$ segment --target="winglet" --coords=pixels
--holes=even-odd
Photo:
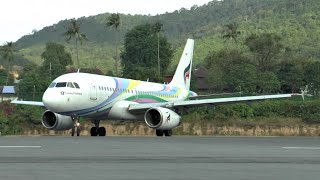
[[[305,99],[305,96],[313,96],[310,94],[308,94],[309,90],[308,89],[308,85],[306,85],[305,89],[302,89],[301,87],[301,93],[300,94],[296,93],[291,95],[294,96],[301,96],[304,102]]]

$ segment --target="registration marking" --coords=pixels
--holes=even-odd
[[[296,149],[309,150],[320,150],[320,147],[281,147],[284,149]]]

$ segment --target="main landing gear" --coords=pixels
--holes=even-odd
[[[99,125],[100,121],[96,120],[91,122],[95,124],[95,126],[91,128],[90,133],[91,136],[106,136],[106,131],[105,127],[99,127]]]
[[[164,136],[162,135],[168,136],[172,136],[172,130],[170,129],[168,130],[156,130],[156,136]]]

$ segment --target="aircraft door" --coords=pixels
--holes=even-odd
[[[135,95],[135,99],[138,99],[138,90],[134,89],[133,91]]]
[[[92,81],[90,81],[90,100],[97,100],[97,88],[94,82]]]

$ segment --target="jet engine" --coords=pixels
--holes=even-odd
[[[151,128],[159,130],[168,130],[176,127],[179,126],[181,118],[178,114],[173,111],[169,109],[160,107],[155,107],[157,108],[152,108],[148,110],[145,114],[144,118],[147,125]]]
[[[53,130],[67,130],[72,128],[74,124],[72,118],[69,116],[65,116],[57,114],[51,111],[45,111],[42,116],[42,123],[45,128]]]

